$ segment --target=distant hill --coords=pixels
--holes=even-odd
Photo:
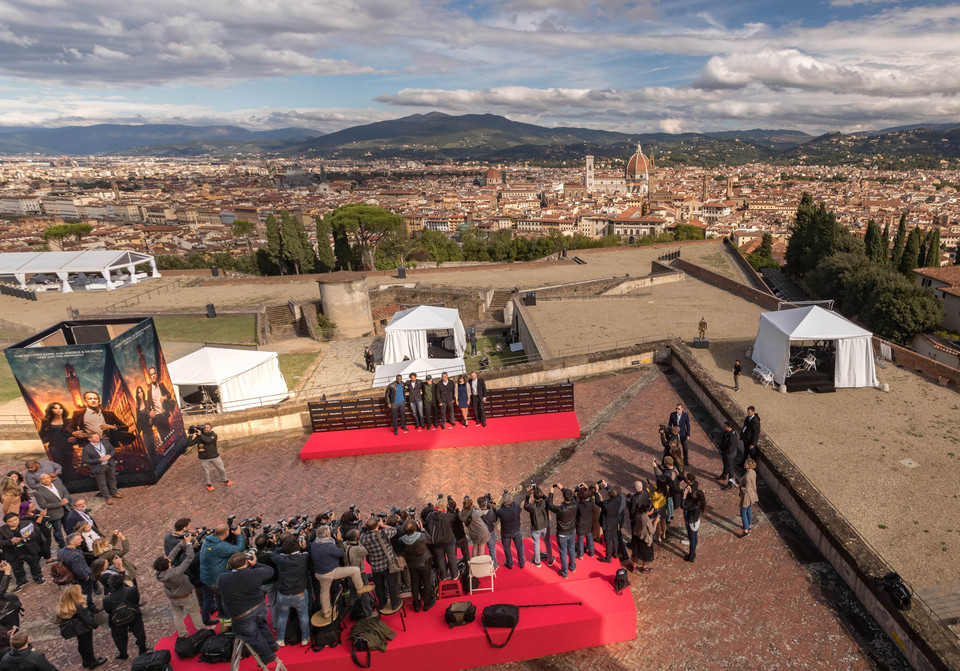
[[[248,141],[277,140],[298,141],[322,134],[308,129],[292,128],[264,131],[252,131],[236,126],[195,126],[168,124],[146,124],[138,125],[101,124],[89,126],[72,126],[44,129],[0,128],[0,153],[7,154],[31,153],[84,155],[114,153],[125,150],[152,145],[211,140],[243,140]]]
[[[708,167],[759,162],[791,164],[864,165],[892,168],[935,168],[960,165],[960,123],[909,126],[852,134],[830,133],[816,138],[800,131],[760,129],[680,134],[657,133],[635,134],[571,127],[549,127],[517,122],[498,115],[486,114],[450,115],[434,112],[352,127],[326,135],[299,127],[257,132],[234,126],[135,125],[105,125],[48,129],[0,128],[0,154],[102,154],[156,156],[213,156],[264,155],[367,158],[405,158],[418,160],[541,161],[548,165],[580,160],[588,153],[607,159],[627,160],[638,144],[662,166],[691,165]]]

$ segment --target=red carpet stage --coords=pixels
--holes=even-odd
[[[372,668],[396,670],[455,670],[524,660],[636,638],[636,608],[629,590],[618,596],[612,588],[613,576],[620,562],[605,564],[587,557],[577,563],[577,568],[566,581],[558,576],[559,559],[549,568],[544,560],[540,569],[531,565],[532,541],[525,538],[526,568],[509,570],[502,566],[502,549],[497,545],[500,563],[495,582],[496,591],[440,600],[429,612],[414,613],[409,606],[406,611],[406,633],[402,629],[399,614],[383,617],[384,621],[398,633],[385,653],[372,653]],[[520,623],[506,648],[496,649],[488,644],[480,624],[480,615],[484,606],[497,603],[524,604],[556,603],[581,601],[583,605],[520,609]],[[344,632],[344,645],[314,653],[300,646],[281,647],[279,655],[289,671],[307,671],[318,667],[327,671],[356,669],[350,655],[348,632]],[[443,616],[447,605],[456,600],[470,600],[477,606],[477,621],[451,630],[445,623]],[[180,660],[174,656],[173,665],[177,671],[206,671],[212,667],[196,659]],[[494,642],[502,643],[510,630],[496,629],[490,631]],[[175,637],[162,638],[157,649],[173,649]],[[240,671],[249,671],[257,667],[251,658],[241,662]]]
[[[460,424],[455,428],[448,426],[446,430],[418,431],[412,428],[407,434],[400,430],[400,435],[394,436],[391,428],[375,428],[317,432],[312,434],[300,452],[300,460],[305,460],[382,453],[411,451],[560,439],[576,438],[580,436],[580,428],[575,412],[566,412],[490,418],[486,427],[476,426],[472,420],[467,429]]]

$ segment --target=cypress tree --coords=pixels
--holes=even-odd
[[[299,220],[286,212],[281,212],[282,251],[283,260],[298,274],[312,270],[312,249],[304,245],[305,233]]]
[[[318,259],[316,271],[321,272],[332,272],[336,266],[337,260],[331,242],[331,228],[328,222],[323,217],[315,216]]]
[[[926,234],[922,233],[920,235],[920,240],[917,265],[918,268],[926,267],[927,253],[927,238]]]
[[[278,268],[281,275],[285,274],[282,253],[282,236],[280,227],[274,215],[270,213],[265,220],[267,243],[267,253],[269,258]]]
[[[925,265],[927,267],[939,267],[940,263],[940,229],[935,227],[930,236]]]
[[[919,255],[920,239],[921,234],[918,227],[915,226],[908,235],[898,268],[900,273],[908,277],[913,273],[911,271],[917,267]]]
[[[868,258],[875,262],[880,262],[884,261],[886,252],[881,237],[881,231],[875,220],[871,219],[868,223],[864,240],[865,244],[865,250]]]
[[[894,269],[898,269],[903,255],[905,243],[907,235],[906,228],[906,213],[904,212],[901,216],[894,241],[893,249],[891,259],[891,264]]]
[[[876,259],[878,263],[883,263],[885,264],[889,262],[890,248],[890,227],[889,222],[885,223],[882,235],[883,254]]]

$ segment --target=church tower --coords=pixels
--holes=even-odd
[[[584,184],[588,192],[593,192],[595,188],[594,161],[594,158],[591,154],[586,156],[585,180]]]

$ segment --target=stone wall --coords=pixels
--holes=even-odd
[[[679,258],[672,261],[672,265],[690,275],[719,288],[741,296],[769,310],[776,310],[780,301],[777,297],[769,293],[759,291],[753,288],[685,260]]]
[[[752,287],[762,292],[770,293],[769,289],[759,273],[752,267],[744,256],[740,251],[728,238],[724,238],[724,245],[729,247],[735,262],[741,270],[749,279]]]
[[[393,305],[437,305],[458,310],[462,321],[467,325],[481,321],[492,296],[492,290],[483,289],[465,290],[446,288],[435,288],[420,286],[390,286],[378,291],[370,291],[370,302],[373,310]]]

